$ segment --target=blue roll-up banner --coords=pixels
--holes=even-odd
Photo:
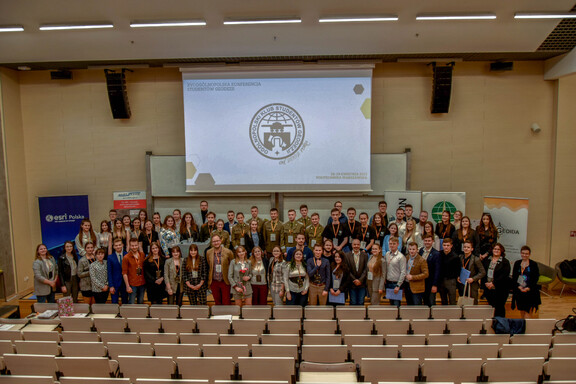
[[[58,256],[64,243],[69,240],[74,241],[75,237],[79,231],[81,221],[85,218],[89,217],[88,195],[71,196],[39,197],[39,207],[42,241],[47,247],[53,256]]]

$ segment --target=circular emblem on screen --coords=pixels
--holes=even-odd
[[[250,138],[254,147],[261,155],[271,159],[279,160],[287,158],[296,153],[303,143],[305,130],[303,121],[298,112],[293,108],[285,104],[276,103],[263,106],[253,117],[250,126]]]
[[[52,222],[54,220],[53,216],[49,214],[48,216],[47,214],[45,218],[46,222]]]

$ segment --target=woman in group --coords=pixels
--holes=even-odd
[[[96,261],[91,264],[89,270],[92,292],[95,303],[102,304],[107,302],[109,291],[108,274],[107,263],[104,259],[107,254],[107,250],[104,248],[98,248],[95,253]]]
[[[34,294],[39,303],[55,303],[55,293],[56,281],[58,274],[58,267],[56,261],[49,253],[45,244],[39,244],[36,249],[35,255],[35,259],[33,263],[34,283]]]
[[[334,247],[333,242],[331,239],[325,239],[323,243],[323,253],[322,257],[326,258],[329,262],[329,264],[333,262],[336,251]]]
[[[442,244],[442,240],[445,238],[452,238],[455,231],[455,227],[451,222],[451,212],[445,209],[442,213],[442,218],[440,222],[436,226],[435,234],[439,236],[440,242],[440,247]]]
[[[190,244],[189,253],[186,262],[185,271],[183,277],[185,284],[184,290],[188,296],[191,305],[207,305],[207,296],[206,298],[207,287],[206,283],[208,280],[208,266],[205,257],[199,254],[198,248],[196,244]]]
[[[155,242],[159,241],[158,233],[154,230],[154,226],[152,220],[147,220],[144,224],[144,230],[141,232],[139,240],[141,251],[146,255],[148,255],[150,251],[150,245]]]
[[[442,250],[440,246],[440,238],[434,232],[434,225],[430,220],[423,224],[424,232],[420,234],[421,233],[418,234],[417,239],[417,243],[419,248],[424,247],[423,240],[424,235],[429,234],[434,237],[434,241],[433,248],[439,251],[443,251]]]
[[[267,305],[268,289],[267,279],[268,261],[264,256],[263,250],[258,245],[252,249],[251,265],[252,275],[251,282],[253,293],[252,305]]]
[[[140,239],[140,235],[142,234],[141,226],[141,222],[139,217],[136,217],[132,222],[132,230],[131,228],[130,238]]]
[[[183,270],[181,250],[179,246],[175,246],[170,249],[172,257],[166,260],[164,268],[164,279],[166,286],[166,291],[168,295],[168,304],[171,305],[175,304],[181,307],[184,292],[183,287]]]
[[[161,249],[158,243],[152,243],[150,247],[150,252],[147,258],[145,259],[143,267],[146,284],[147,299],[153,304],[162,304],[166,291],[166,287],[164,277],[165,259],[161,252]]]
[[[84,245],[86,252],[84,256],[79,260],[77,273],[79,280],[79,287],[83,297],[84,303],[91,304],[95,303],[92,290],[92,285],[90,275],[90,266],[95,260],[95,256],[94,252],[95,250],[94,243],[89,242]]]
[[[409,219],[406,223],[406,230],[404,235],[402,238],[403,249],[406,249],[408,244],[412,242],[416,242],[417,239],[419,234],[417,231],[417,227],[416,223],[413,219]]]
[[[176,227],[174,218],[170,215],[165,217],[163,226],[159,234],[159,238],[162,250],[165,255],[169,255],[169,249],[174,246],[178,245],[180,241],[179,233]]]
[[[124,250],[128,250],[129,248],[127,243],[128,239],[127,238],[127,234],[125,230],[122,222],[119,218],[114,221],[114,226],[112,232],[112,242],[113,244],[116,239],[121,239],[123,243],[124,247]]]
[[[225,248],[229,248],[230,246],[230,234],[226,231],[224,229],[224,222],[222,219],[218,219],[216,223],[216,229],[212,231],[211,235],[210,236],[210,247],[212,247],[212,240],[211,240],[214,235],[216,235],[220,236],[222,246]]]
[[[60,279],[62,292],[64,296],[71,296],[74,303],[78,302],[78,277],[77,273],[78,269],[78,258],[75,251],[73,241],[66,241],[64,244],[64,251],[60,256],[57,263],[58,265],[58,274]]]
[[[182,241],[186,240],[192,242],[197,242],[199,233],[198,227],[194,220],[193,216],[190,212],[186,212],[183,216],[180,227],[179,232],[180,230],[180,238]]]
[[[460,227],[454,234],[452,238],[453,240],[453,248],[454,252],[458,253],[462,253],[462,244],[466,241],[471,241],[476,250],[478,246],[478,237],[475,230],[471,229],[471,222],[468,216],[464,216],[461,220]]]
[[[395,237],[397,238],[399,237],[398,228],[397,224],[393,222],[389,225],[388,229],[388,233],[384,238],[383,244],[382,247],[383,255],[384,255],[390,250],[389,246],[389,242],[391,237]],[[399,241],[398,250],[398,251],[402,252],[402,242]]]
[[[376,233],[376,237],[375,244],[379,244],[381,249],[383,245],[385,236],[389,233],[388,232],[386,225],[385,227],[384,221],[380,212],[377,212],[373,217],[372,223],[372,227],[373,227]]]
[[[477,226],[476,230],[478,241],[477,252],[480,256],[481,259],[485,259],[490,253],[490,252],[494,247],[498,239],[498,230],[494,223],[490,214],[488,213],[484,213],[481,219],[481,223]]]
[[[386,276],[386,263],[382,263],[382,250],[379,244],[373,244],[371,251],[371,256],[367,264],[368,268],[366,286],[367,284],[368,292],[370,299],[370,305],[379,305],[384,291]]]
[[[540,292],[538,284],[539,276],[540,277],[538,263],[530,259],[531,253],[531,248],[525,245],[521,249],[521,259],[516,261],[513,266],[512,277],[513,294],[512,301],[512,309],[519,309],[522,318],[531,318],[533,313],[537,311],[541,303]]]
[[[95,244],[97,243],[97,238],[95,233],[92,227],[92,225],[89,219],[83,219],[80,225],[80,229],[78,234],[75,239],[75,244],[79,255],[82,256],[86,255],[85,246],[88,242]]]
[[[280,246],[275,246],[272,251],[272,255],[268,269],[268,274],[269,288],[274,306],[283,305],[283,300],[285,296],[286,288],[284,282],[284,271],[288,265],[284,260],[284,256]]]
[[[131,231],[132,233],[132,221],[129,215],[124,215],[122,218],[122,222],[125,233],[126,231],[127,243],[127,248],[129,248],[129,241],[131,237],[132,239]]]
[[[302,250],[296,249],[293,254],[293,258],[290,263],[289,262],[284,271],[284,284],[286,288],[286,305],[299,305],[303,307],[307,305],[308,298],[309,278],[307,272],[307,268],[303,261],[304,256]]]
[[[249,255],[252,255],[254,248],[258,247],[263,253],[266,248],[265,240],[261,233],[258,230],[258,221],[252,220],[249,225],[250,227],[250,231],[244,234],[244,243]]]
[[[244,301],[244,305],[252,305],[252,301],[251,268],[251,264],[248,258],[248,254],[246,250],[243,246],[238,246],[235,251],[235,258],[230,263],[228,270],[228,279],[230,283],[232,296],[233,294],[235,305],[242,306]]]
[[[100,231],[97,235],[97,248],[104,248],[108,254],[112,254],[112,235],[110,225],[107,220],[103,220],[100,225]]]
[[[145,223],[148,219],[148,215],[146,210],[145,209],[141,209],[138,214],[138,218],[140,219],[140,230],[144,230],[144,225]]]
[[[328,301],[331,304],[335,306],[345,304],[346,296],[352,283],[350,275],[346,262],[344,262],[344,253],[340,251],[334,254],[331,264],[331,277]],[[374,246],[372,249],[374,253]]]
[[[511,267],[508,260],[505,256],[505,250],[501,243],[497,243],[492,250],[492,256],[484,259],[483,264],[486,274],[482,280],[482,284],[484,289],[484,295],[489,303],[495,310],[494,315],[500,317],[505,317],[505,305],[509,295],[510,289],[510,277]]]
[[[157,212],[155,212],[152,217],[152,221],[154,225],[154,231],[155,231],[159,234],[162,228],[162,224],[161,215]]]
[[[453,219],[454,217],[453,223],[455,230],[457,230],[461,228],[461,221],[463,217],[463,213],[459,210],[458,210],[454,212]]]

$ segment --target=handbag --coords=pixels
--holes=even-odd
[[[470,285],[466,282],[464,286],[464,290],[463,295],[458,298],[457,305],[461,307],[470,305],[474,305],[474,300],[470,295]]]
[[[576,316],[570,314],[565,318],[558,321],[555,326],[555,330],[559,332],[576,332]],[[571,310],[576,314],[576,307]],[[561,326],[558,324],[562,323],[562,325]]]

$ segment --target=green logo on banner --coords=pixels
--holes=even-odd
[[[450,212],[452,217],[457,209],[454,204],[448,201],[441,201],[434,205],[434,206],[431,213],[433,221],[437,223],[441,222],[442,216],[442,212],[446,210]],[[453,221],[452,218],[451,221]]]

